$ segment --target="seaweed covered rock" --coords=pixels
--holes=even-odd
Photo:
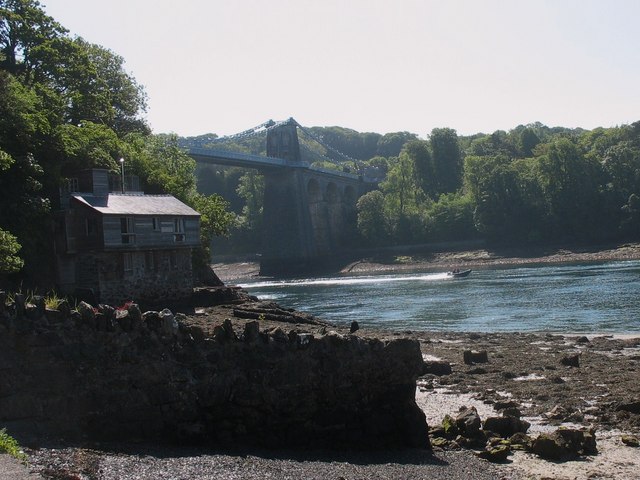
[[[543,458],[551,460],[561,460],[574,458],[581,455],[593,455],[597,454],[597,450],[595,434],[594,430],[581,430],[565,428],[560,428],[554,432],[549,434],[540,434],[537,438],[533,440],[531,447],[531,452]]]

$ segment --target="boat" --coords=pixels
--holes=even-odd
[[[472,270],[471,269],[468,269],[464,270],[455,270],[447,272],[448,277],[458,278],[462,278],[466,277],[470,274]]]

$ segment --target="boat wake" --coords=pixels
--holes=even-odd
[[[268,281],[239,284],[240,287],[248,289],[254,288],[277,287],[308,286],[313,286],[317,285],[324,286],[356,285],[373,284],[380,284],[396,282],[431,281],[443,280],[451,278],[447,273],[439,273],[435,274],[425,274],[409,276],[404,275],[400,276],[371,276],[363,277],[331,278],[308,279],[292,280]]]

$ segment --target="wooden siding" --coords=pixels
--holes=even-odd
[[[200,233],[199,217],[173,216],[128,216],[133,219],[133,231],[124,236],[129,237],[129,243],[123,243],[123,236],[121,225],[121,219],[127,217],[112,215],[105,215],[102,222],[104,237],[104,249],[128,249],[132,250],[154,248],[166,248],[193,247],[200,244],[199,231]],[[175,224],[176,219],[183,223],[176,232]]]

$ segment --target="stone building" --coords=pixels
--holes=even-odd
[[[62,211],[56,223],[54,238],[56,249],[59,290],[64,293],[80,295],[91,298],[96,302],[119,305],[129,300],[152,304],[171,301],[179,301],[190,297],[193,289],[192,249],[200,244],[200,214],[171,195],[147,195],[141,192],[114,193],[109,187],[108,170],[94,169],[81,173],[61,196]]]

